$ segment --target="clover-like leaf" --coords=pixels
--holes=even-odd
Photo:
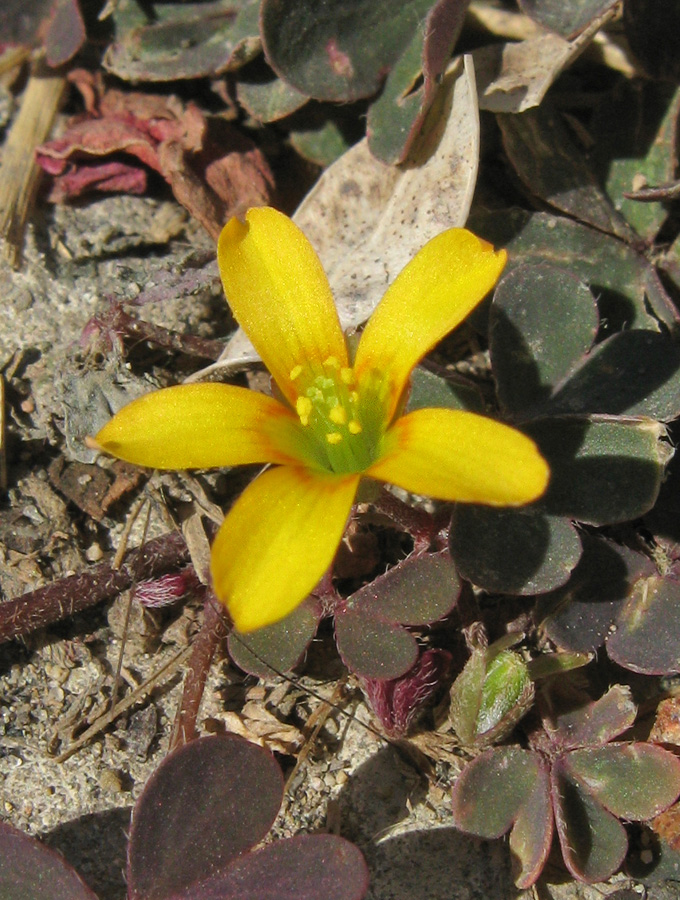
[[[553,590],[567,581],[581,554],[581,544],[576,528],[565,518],[543,515],[532,510],[496,509],[472,505],[459,504],[454,511],[450,533],[451,553],[462,576],[476,585],[488,591],[521,595],[534,595]]]
[[[615,209],[599,184],[584,154],[577,146],[561,119],[559,112],[548,103],[544,103],[519,115],[501,114],[498,119],[503,137],[504,148],[515,171],[530,193],[545,203],[583,223],[627,241],[635,241],[635,232]]]
[[[291,671],[299,662],[316,632],[321,616],[319,604],[312,599],[308,599],[282,620],[274,624],[243,635],[233,630],[228,637],[228,648],[230,657],[242,669],[250,674],[265,678],[275,673]]]
[[[563,750],[584,747],[598,747],[619,736],[633,724],[636,714],[636,708],[631,698],[630,690],[626,685],[613,685],[602,697],[595,701],[586,700],[572,708],[554,707],[548,706],[555,696],[549,689],[540,693],[538,699],[542,714],[543,726],[549,736],[554,749]]]
[[[491,748],[466,765],[453,787],[453,819],[456,827],[470,834],[486,838],[497,838],[511,830],[510,841],[517,887],[527,888],[536,881],[546,861],[552,841],[553,821],[550,799],[548,763],[537,754],[514,747]]]
[[[60,855],[35,839],[4,822],[0,822],[0,897],[4,900],[28,900],[36,897],[42,900],[97,900],[96,895],[87,887],[78,874]]]
[[[596,336],[599,320],[596,304],[589,288],[565,267],[520,264],[502,279],[496,290],[490,312],[489,335],[492,366],[497,383],[497,393],[502,409],[510,415],[524,416],[546,405],[559,386],[575,372],[590,349]],[[561,322],[560,329],[552,327],[553,322]]]
[[[626,831],[616,817],[602,807],[588,791],[582,789],[565,768],[564,760],[558,760],[553,766],[551,773],[551,790],[557,831],[565,864],[570,872],[576,879],[590,883],[601,881],[609,877],[622,863],[627,847]]]
[[[369,876],[365,860],[355,845],[334,835],[316,834],[298,836],[268,845],[256,853],[245,854],[234,862],[228,870],[210,878],[183,895],[182,900],[326,900],[329,896],[337,900],[362,900],[368,887]]]
[[[360,851],[347,841],[332,835],[306,835],[271,844],[256,853],[247,852],[266,835],[277,814],[283,794],[283,776],[271,753],[235,735],[215,735],[190,742],[169,754],[150,779],[134,808],[128,853],[128,900],[325,900],[329,895],[344,900],[362,900],[368,887],[367,866]]]
[[[639,579],[634,585],[626,602],[617,619],[616,630],[607,638],[607,652],[613,660],[628,669],[645,674],[668,674],[680,672],[680,628],[670,627],[669,623],[677,623],[680,617],[680,582],[676,578],[654,574]]]
[[[154,18],[150,23],[142,13],[136,22],[126,10],[116,15],[118,36],[116,42],[109,46],[103,60],[104,67],[120,78],[131,81],[172,81],[183,78],[198,78],[216,75],[229,69],[237,68],[254,57],[260,50],[257,21],[260,0],[213,0],[207,3],[154,4]],[[129,7],[133,4],[120,4]]]
[[[643,575],[651,575],[657,570],[649,558],[598,536],[582,534],[583,553],[567,584],[539,598],[534,611],[534,618],[541,630],[559,649],[575,652],[593,652],[601,646],[609,634],[636,580]]]
[[[133,811],[128,858],[129,900],[160,900],[183,895],[189,888],[230,863],[261,840],[268,832],[278,812],[283,793],[283,780],[280,768],[269,752],[234,735],[214,735],[190,743],[170,753],[149,780]]]
[[[657,815],[673,803],[680,793],[680,760],[669,751],[649,743],[612,743],[600,748],[589,748],[571,751],[564,759],[564,766],[574,780],[578,781],[610,812],[619,818],[636,821],[648,820]]]
[[[659,492],[665,466],[671,454],[670,446],[662,441],[666,433],[664,426],[651,419],[631,419],[595,415],[591,416],[556,417],[537,420],[525,426],[525,430],[536,442],[551,468],[551,479],[547,492],[533,507],[549,514],[563,516],[587,523],[601,525],[627,521],[637,518],[652,508]]]
[[[393,679],[405,674],[415,663],[417,656],[416,640],[402,625],[425,625],[444,617],[456,604],[461,588],[461,583],[448,551],[441,551],[436,553],[409,557],[347,598],[343,608],[336,611],[335,624],[337,646],[343,660],[350,670],[366,678]]]
[[[507,246],[509,257],[508,272],[521,263],[549,263],[565,267],[575,276],[589,285],[593,295],[597,297],[601,320],[606,320],[610,332],[633,328],[658,329],[659,319],[675,329],[680,318],[677,310],[650,263],[630,246],[614,237],[567,218],[543,213],[530,213],[517,209],[505,209],[499,212],[488,212],[477,208],[468,220],[468,227],[498,246]]]
[[[419,366],[413,371],[410,381],[410,389],[406,408],[407,412],[423,408],[446,408],[471,411],[480,413],[484,412],[484,403],[481,393],[476,385],[460,377],[453,376],[445,378],[435,374]]]

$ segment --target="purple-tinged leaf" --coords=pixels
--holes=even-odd
[[[572,779],[579,782],[606,809],[618,818],[637,821],[648,820],[659,814],[674,802],[680,793],[680,760],[669,751],[650,743],[612,743],[600,748],[576,749],[563,758],[564,769]]]
[[[618,1],[616,0],[520,0],[519,4],[522,11],[545,27],[550,29],[569,39],[582,31],[595,19],[602,15]]]
[[[244,635],[236,631],[231,632],[227,640],[229,654],[236,665],[250,674],[265,678],[279,672],[289,672],[298,664],[306,649],[313,638],[321,618],[321,611],[318,603],[312,599],[308,599],[291,613],[279,622]]]
[[[583,553],[567,584],[539,598],[534,611],[534,618],[541,630],[559,649],[576,652],[593,652],[603,644],[627,598],[633,584],[640,576],[655,573],[655,567],[649,558],[610,541],[584,533],[581,537]]]
[[[554,763],[551,773],[551,790],[557,831],[565,864],[574,878],[590,883],[605,880],[622,864],[627,848],[627,838],[625,830],[619,821],[607,811],[585,790],[581,790],[577,782],[573,781],[564,767],[562,759]]]
[[[0,897],[4,900],[66,900],[97,900],[96,896],[59,854],[43,845],[35,839],[6,823],[0,822]]]
[[[453,824],[462,831],[485,838],[498,838],[511,829],[510,842],[517,886],[525,888],[534,883],[540,874],[550,849],[553,831],[553,819],[550,805],[549,774],[546,761],[537,754],[513,747],[491,749],[480,755],[465,767],[453,787]]]
[[[347,601],[347,609],[372,615],[385,621],[411,625],[429,624],[448,614],[456,604],[461,590],[461,583],[448,550],[418,556],[412,555],[391,568],[384,574],[354,593]]]
[[[553,697],[546,691],[539,694],[543,725],[555,749],[563,750],[584,747],[598,747],[617,737],[633,725],[636,714],[636,707],[631,698],[630,689],[623,685],[614,685],[599,700],[584,703],[573,709],[563,711],[560,706],[550,708]]]
[[[497,509],[460,503],[454,510],[450,533],[451,553],[462,576],[487,591],[528,596],[554,590],[568,580],[581,555],[581,543],[576,528],[565,518],[538,514],[529,509]]]
[[[639,579],[634,585],[626,603],[617,619],[616,629],[607,640],[607,651],[611,659],[627,669],[649,675],[680,673],[680,627],[676,626],[680,619],[680,582],[676,578],[652,575]]]
[[[278,812],[284,790],[281,770],[269,752],[235,735],[216,735],[195,740],[168,755],[149,780],[133,811],[128,854],[129,900],[163,900],[184,895],[192,886],[204,881],[209,874],[221,869],[266,836]]]
[[[489,333],[491,359],[500,405],[507,414],[525,417],[546,406],[557,389],[575,372],[594,342],[599,322],[595,300],[587,285],[565,267],[522,264],[512,269],[498,284],[490,310]],[[562,323],[559,329],[552,327],[555,322]]]
[[[415,664],[418,654],[417,640],[401,625],[390,623],[364,612],[349,610],[344,612],[337,612],[335,616],[335,630],[337,647],[343,662],[351,671],[364,678],[391,679],[397,678],[404,674]]]
[[[78,51],[86,40],[86,30],[78,0],[55,0],[52,17],[49,23],[45,38],[46,60],[49,66],[56,67],[69,61]]]
[[[387,733],[398,738],[406,735],[417,716],[436,692],[450,667],[451,655],[447,651],[438,649],[428,649],[423,652],[414,666],[404,675],[399,678],[390,680],[366,678],[360,680],[372,709]]]
[[[234,862],[225,873],[221,873],[182,894],[181,900],[329,900],[362,900],[368,888],[369,873],[363,856],[356,846],[336,835],[300,835],[271,844],[256,853],[247,854]]]

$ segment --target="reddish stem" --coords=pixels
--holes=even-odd
[[[188,562],[189,554],[183,536],[178,532],[171,532],[148,542],[140,549],[136,548],[127,552],[119,569],[113,569],[109,563],[103,563],[85,572],[67,577],[8,601],[0,603],[0,642],[24,635],[105,601],[113,598],[136,582],[155,578]]]

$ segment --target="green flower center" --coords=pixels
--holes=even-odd
[[[298,365],[289,374],[298,392],[295,408],[306,436],[311,453],[322,468],[336,474],[349,474],[365,471],[380,456],[380,446],[386,425],[384,413],[387,390],[384,380],[379,373],[371,373],[358,385],[353,368],[341,367],[336,357],[329,357],[319,369]]]

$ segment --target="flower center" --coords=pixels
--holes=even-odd
[[[332,356],[326,359],[320,369],[296,365],[289,374],[298,391],[295,407],[301,423],[309,438],[313,455],[324,469],[337,474],[346,474],[364,471],[378,458],[380,441],[387,424],[384,420],[384,391],[380,390],[383,379],[376,375],[369,377],[358,386],[353,368],[341,366],[336,358]]]

